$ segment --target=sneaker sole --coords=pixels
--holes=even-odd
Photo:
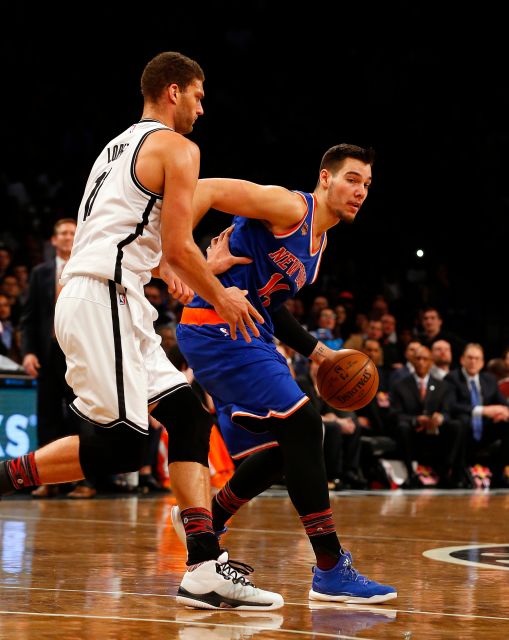
[[[200,600],[198,595],[188,594],[190,595],[176,595],[176,603],[182,605],[188,608],[197,609],[219,610],[242,611],[264,611],[273,610],[281,608],[284,604],[283,600],[271,604],[257,605],[255,604],[251,605],[239,603],[238,605],[222,602],[220,596],[215,593],[213,599],[218,601],[218,605],[206,600]]]
[[[337,595],[337,596],[315,592],[312,588],[309,592],[309,599],[312,600],[328,601],[341,602],[353,604],[361,604],[365,603],[376,604],[386,602],[397,598],[397,592],[392,592],[381,595],[376,595],[369,597],[365,597],[346,595]]]

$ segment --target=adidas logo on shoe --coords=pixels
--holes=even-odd
[[[394,587],[375,582],[360,574],[352,565],[352,555],[348,552],[344,552],[340,557],[337,564],[331,570],[322,570],[317,567],[313,569],[314,573],[312,587],[309,593],[309,598],[313,600],[332,601],[350,603],[365,603],[376,604],[397,598],[397,592]]]

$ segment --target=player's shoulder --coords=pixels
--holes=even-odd
[[[144,144],[148,147],[165,155],[170,156],[184,152],[193,156],[199,156],[200,153],[198,145],[181,134],[171,129],[158,129],[151,134]]]

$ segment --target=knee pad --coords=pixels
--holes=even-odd
[[[148,444],[148,433],[142,433],[122,423],[112,427],[102,427],[83,421],[80,427],[79,440],[79,452],[80,464],[86,478],[92,478],[99,474],[109,473],[113,474],[130,472],[139,470],[143,463],[145,451]]]
[[[212,419],[191,387],[186,386],[161,399],[151,414],[164,425],[168,433],[168,457],[169,463],[186,461],[199,463],[208,468],[208,457]]]

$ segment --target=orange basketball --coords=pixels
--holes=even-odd
[[[377,368],[373,361],[365,354],[357,350],[351,349],[344,349],[336,352],[333,356],[322,361],[317,371],[317,386],[322,399],[337,410],[354,411],[367,405],[376,395],[379,383],[379,377]]]

